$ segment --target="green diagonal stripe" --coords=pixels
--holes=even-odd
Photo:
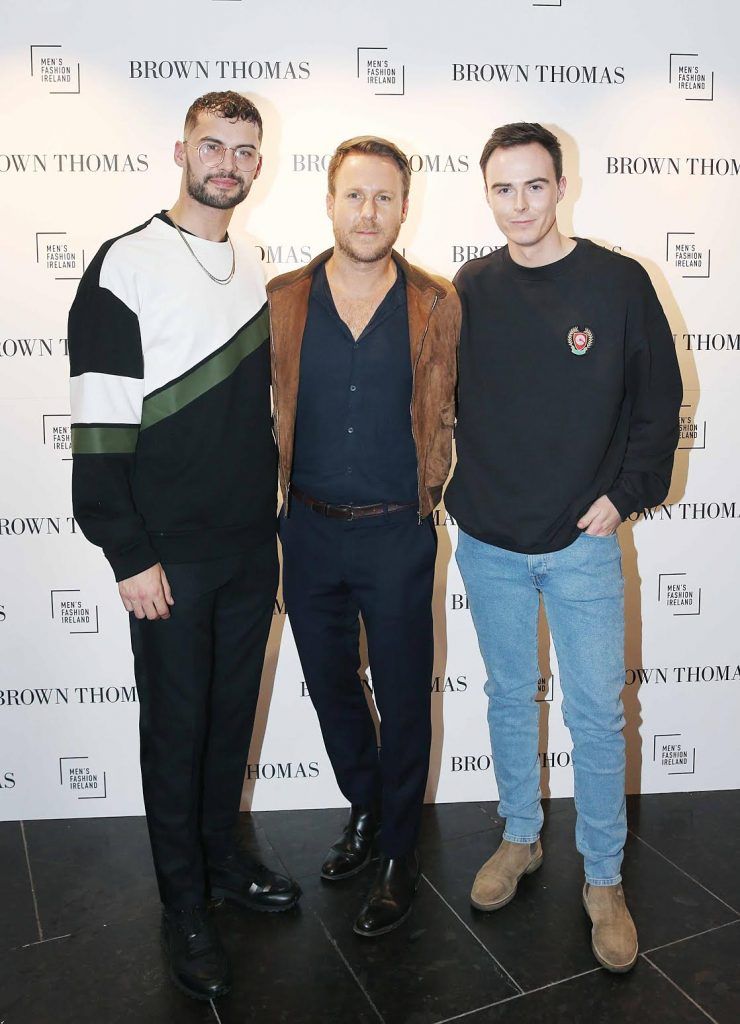
[[[129,454],[135,452],[139,431],[138,426],[124,426],[126,427],[72,425],[72,454]]]
[[[141,428],[146,429],[175,413],[229,377],[236,369],[243,359],[260,347],[269,337],[268,315],[266,307],[261,315],[236,335],[232,342],[184,377],[143,402]]]

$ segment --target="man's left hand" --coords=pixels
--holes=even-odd
[[[621,522],[620,513],[605,494],[594,501],[578,522],[576,526],[590,536],[604,537],[613,534]]]

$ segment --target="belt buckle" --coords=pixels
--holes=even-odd
[[[352,521],[354,518],[354,510],[352,506],[333,505],[327,502],[328,503],[324,503],[324,515],[329,518],[331,514],[329,510],[334,510],[339,514],[338,517],[344,521]]]

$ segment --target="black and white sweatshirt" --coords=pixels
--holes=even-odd
[[[68,340],[70,353],[74,514],[86,538],[102,548],[119,581],[160,562],[193,562],[247,550],[274,533],[276,509],[276,453],[271,427],[268,322],[263,272],[251,245],[236,246],[236,273],[228,286],[219,285],[207,277],[165,214],[157,214],[144,224],[102,246],[82,278],[69,317]],[[205,267],[217,277],[226,277],[232,265],[231,245],[187,234],[187,240]]]

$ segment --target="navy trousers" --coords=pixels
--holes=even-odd
[[[280,534],[283,550],[283,596],[311,700],[317,712],[326,748],[342,793],[350,803],[367,808],[379,803],[382,812],[381,853],[396,858],[412,850],[417,838],[428,770],[431,739],[431,690],[434,652],[433,647],[432,601],[437,539],[432,517],[419,524],[414,508],[354,521],[331,520],[293,499],[289,516],[280,515]],[[380,748],[360,677],[359,614],[365,626],[373,693],[380,718]]]
[[[141,768],[144,799],[155,868],[162,902],[173,908],[185,908],[206,899],[208,864],[216,865],[232,851],[242,788],[278,579],[277,543],[275,538],[244,554],[195,563],[163,565],[175,600],[170,620],[139,620],[129,615],[140,709]]]

